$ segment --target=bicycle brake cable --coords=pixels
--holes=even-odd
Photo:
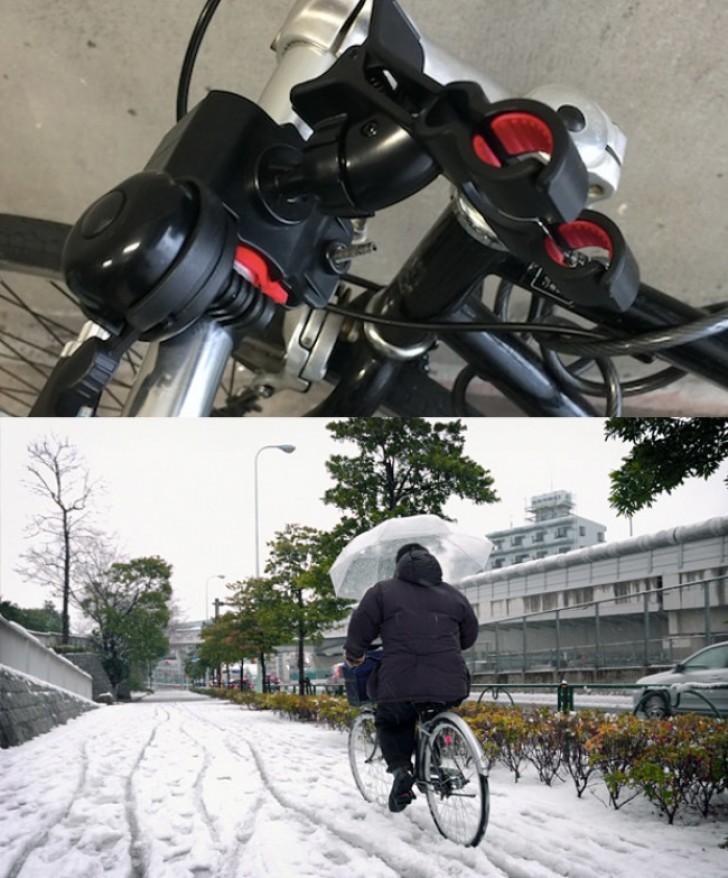
[[[187,113],[190,84],[192,75],[201,44],[211,21],[219,5],[222,0],[208,0],[199,16],[189,41],[181,69],[178,86],[176,105],[176,121],[179,121]]]
[[[622,337],[607,336],[594,330],[560,326],[548,323],[506,322],[467,323],[409,321],[368,314],[336,305],[328,304],[325,309],[333,313],[359,321],[388,326],[435,332],[524,332],[549,338],[549,346],[560,352],[592,357],[635,356],[642,354],[659,354],[660,350],[685,344],[728,330],[728,307],[715,314],[708,314],[694,321],[659,330]]]

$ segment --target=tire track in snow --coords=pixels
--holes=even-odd
[[[97,773],[103,764],[103,760],[110,755],[103,740],[96,738],[84,739],[79,749],[81,759],[71,754],[65,754],[65,761],[73,764],[77,762],[82,766],[72,792],[63,806],[52,811],[45,820],[43,827],[34,833],[16,856],[5,878],[17,878],[35,852],[41,852],[48,847],[49,839],[59,830],[82,831],[86,824],[86,819],[73,816],[74,807],[88,801],[97,801],[98,777]],[[154,737],[156,725],[150,736],[143,745],[132,767],[132,774],[141,760],[144,751]],[[125,800],[124,809],[131,834],[133,833],[134,817]],[[131,874],[132,878],[146,878],[146,872],[133,869]],[[96,751],[100,747],[101,759]],[[167,712],[162,708],[162,712],[169,718]]]
[[[203,746],[202,749],[204,754],[202,767],[193,781],[193,793],[198,810],[202,817],[211,837],[216,844],[219,844],[219,832],[216,824],[211,817],[204,800],[203,789],[204,781],[211,763],[210,754],[209,750]],[[192,736],[190,732],[183,728],[181,730],[196,747],[201,747],[200,742]]]
[[[150,735],[137,756],[125,781],[125,791],[124,810],[129,830],[130,839],[129,844],[129,854],[131,862],[131,878],[146,878],[147,872],[147,867],[144,861],[144,855],[140,825],[138,818],[138,807],[133,788],[134,777],[148,749],[152,744],[162,723],[155,723]],[[156,708],[155,715],[161,711],[165,714],[163,723],[170,720],[170,713],[165,708]]]
[[[12,864],[6,878],[17,878],[26,861],[33,851],[42,846],[51,827],[62,821],[66,820],[77,798],[81,793],[85,785],[88,766],[88,741],[84,741],[81,748],[82,757],[81,764],[81,770],[75,787],[69,798],[65,808],[61,809],[49,816],[44,827],[33,834],[23,846],[17,855]]]
[[[372,837],[363,842],[360,834],[354,829],[349,831],[336,824],[319,810],[311,808],[294,801],[277,787],[264,767],[263,759],[255,746],[246,741],[263,781],[272,796],[284,809],[295,812],[313,827],[325,826],[326,830],[347,845],[362,851],[369,857],[376,857],[396,875],[402,878],[441,878],[444,873],[442,862],[433,863],[430,855],[410,847],[401,855],[390,850],[384,851]],[[464,871],[462,862],[457,864],[457,876],[471,875],[475,878],[482,878],[482,873],[471,870]],[[433,823],[430,831],[440,838],[439,834]],[[430,834],[425,830],[421,830],[424,835]]]
[[[252,806],[248,811],[242,823],[236,827],[234,844],[225,851],[219,837],[219,832],[204,802],[204,792],[202,786],[205,778],[201,775],[195,786],[195,798],[205,821],[214,832],[214,837],[221,855],[221,861],[216,872],[216,878],[232,878],[237,874],[240,858],[254,834],[258,815],[263,798],[263,790],[257,793]],[[225,741],[231,733],[230,728],[222,726],[186,706],[178,704],[177,709],[193,718],[196,723],[201,723],[216,730]],[[187,729],[182,729],[189,738],[204,751],[206,763],[205,775],[209,766],[210,747],[207,741],[198,741]],[[236,748],[230,747],[239,756],[240,754]]]
[[[254,761],[263,787],[282,808],[299,816],[307,827],[314,830],[322,827],[342,844],[359,850],[367,856],[376,858],[398,878],[440,878],[444,875],[452,875],[458,878],[482,878],[486,874],[491,878],[510,878],[507,870],[493,864],[493,870],[483,873],[482,868],[469,868],[460,861],[454,864],[448,859],[447,852],[442,850],[442,844],[454,844],[443,839],[432,821],[429,811],[402,815],[408,824],[412,837],[395,844],[403,849],[403,854],[384,848],[373,836],[363,840],[359,828],[349,830],[333,821],[319,809],[306,806],[282,791],[265,769],[264,758],[259,749],[246,740],[244,744]],[[239,749],[239,735],[228,726],[223,726],[198,713],[193,709],[186,708],[196,720],[214,728],[226,737],[226,749],[245,761],[247,755]],[[349,821],[355,827],[357,818],[363,818],[372,806],[359,797],[358,791],[353,791],[360,808]],[[252,836],[257,816],[254,812],[243,842],[231,856],[235,860]],[[347,755],[344,765],[346,772],[350,772]]]

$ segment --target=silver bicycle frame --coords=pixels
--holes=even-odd
[[[135,382],[123,412],[126,416],[206,416],[210,411],[228,359],[234,347],[233,332],[204,317],[191,328],[170,340],[149,344],[139,379]],[[259,100],[259,105],[279,124],[294,123],[305,138],[310,130],[293,112],[289,96],[293,85],[312,79],[329,68],[344,50],[363,41],[368,32],[373,0],[298,0],[271,45],[277,55],[277,65]],[[587,130],[580,133],[577,145],[590,173],[594,199],[611,195],[618,182],[624,145],[623,135],[593,102],[582,96],[583,103],[578,103],[587,119]],[[453,57],[439,46],[420,35],[425,54],[425,72],[441,84],[462,80],[477,82],[491,101],[510,97],[508,93],[480,71]],[[579,98],[573,90],[568,91],[568,101],[561,99],[564,94],[558,88],[543,99],[556,104],[578,102]],[[302,324],[308,319],[311,309],[303,307],[289,317],[288,324],[299,312]],[[318,353],[318,361],[326,360],[325,351]]]

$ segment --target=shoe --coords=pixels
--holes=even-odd
[[[390,792],[388,806],[390,811],[395,813],[403,811],[415,798],[415,795],[412,789],[414,782],[414,778],[412,772],[409,768],[398,768],[393,771],[394,778],[392,788]]]

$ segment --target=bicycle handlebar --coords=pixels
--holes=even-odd
[[[112,334],[109,351],[140,337],[151,343],[145,367],[124,412],[131,415],[207,415],[226,360],[245,334],[265,329],[277,305],[323,309],[333,297],[348,264],[331,256],[352,243],[355,219],[408,197],[443,172],[460,194],[460,221],[452,212],[432,231],[378,303],[380,313],[412,320],[447,320],[467,324],[495,319],[470,293],[483,277],[492,272],[582,315],[615,334],[672,326],[702,314],[640,284],[636,262],[615,224],[586,207],[597,194],[610,194],[617,184],[625,139],[592,102],[562,104],[563,93],[545,91],[552,105],[531,99],[511,99],[485,76],[456,83],[457,76],[472,73],[424,40],[394,0],[298,0],[274,43],[280,61],[258,104],[228,93],[212,92],[168,133],[144,170],[95,202],[75,225],[63,256],[68,284],[81,299],[85,312]],[[441,336],[484,377],[489,376],[529,414],[594,415],[595,411],[576,390],[564,387],[517,336],[446,330]],[[329,405],[356,397],[355,413],[363,413],[387,397],[403,362],[429,347],[421,332],[394,330],[367,332]],[[726,334],[671,348],[664,359],[725,385]],[[97,383],[94,357],[82,369],[86,407]],[[462,228],[462,203],[486,232]],[[591,128],[609,131],[601,152],[595,152]],[[50,414],[52,387],[31,413]]]

